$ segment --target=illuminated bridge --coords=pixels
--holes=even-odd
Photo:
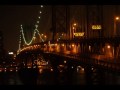
[[[84,36],[86,32],[80,32],[78,33],[74,31],[67,34],[67,32],[60,32],[61,37],[57,37],[57,35],[56,31],[53,30],[53,35],[51,40],[48,40],[42,37],[42,35],[38,29],[37,30],[38,26],[39,23],[37,22],[33,31],[32,38],[30,42],[27,42],[25,37],[24,30],[24,29],[21,24],[19,47],[17,58],[17,59],[19,62],[20,63],[24,62],[26,68],[27,67],[30,65],[32,65],[29,67],[33,67],[35,63],[35,61],[40,59],[41,56],[44,60],[45,60],[50,62],[52,66],[53,70],[57,72],[59,68],[63,68],[69,71],[73,71],[77,69],[80,65],[86,72],[93,72],[91,71],[96,70],[100,71],[100,73],[104,71],[117,72],[119,73],[120,71],[120,60],[119,62],[120,54],[120,38],[119,36],[103,37],[101,32],[100,31],[95,34],[95,36],[91,37]],[[67,25],[69,20],[66,19],[68,19],[66,15],[68,15],[68,7],[62,7],[62,9],[64,12],[63,16],[57,13],[61,13],[61,9],[60,11],[58,6],[58,10],[54,11],[55,7],[53,7],[53,16],[55,12],[57,18],[57,14],[59,19],[53,18],[53,26],[52,26],[54,29],[61,25],[60,27],[62,27],[65,29],[70,29],[68,25]],[[93,25],[95,26],[91,28],[94,29],[101,29],[101,28],[98,24],[97,26]],[[77,23],[74,23],[72,27],[73,27],[73,31],[76,27]],[[59,17],[64,17],[64,20],[62,19]],[[63,21],[62,25],[60,22],[63,20]],[[70,38],[68,38],[68,35],[70,35]],[[40,6],[43,8],[43,5]],[[66,26],[63,25],[66,24]],[[79,38],[76,37],[79,36]]]

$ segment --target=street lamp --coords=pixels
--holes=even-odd
[[[77,24],[75,23],[74,22],[72,26],[73,30],[73,37],[74,39],[74,34],[76,31]]]
[[[44,35],[45,40],[48,38],[46,37],[48,36]]]
[[[117,15],[114,19],[114,36],[116,36],[116,23],[119,19],[120,21],[120,17],[118,16]]]

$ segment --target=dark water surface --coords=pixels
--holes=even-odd
[[[91,84],[95,85],[97,84],[101,84],[100,81],[102,81],[102,84],[107,85],[120,85],[120,76],[119,74],[104,72],[104,76],[101,77],[103,78],[98,78],[101,76],[96,74],[98,73],[93,73],[91,77],[88,77],[88,80],[85,74],[84,70],[81,70],[77,71],[77,70],[69,75],[63,72],[59,72],[59,74],[54,74],[54,72],[48,71],[50,70],[46,71],[43,70],[42,72],[41,70],[37,76],[33,76],[33,77],[29,74],[23,74],[22,76],[17,72],[0,72],[0,85],[24,85],[28,84],[43,85],[82,85]]]

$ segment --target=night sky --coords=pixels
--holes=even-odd
[[[18,5],[20,6],[12,5],[14,6],[10,5],[8,6],[6,5],[2,5],[4,6],[0,6],[0,29],[3,33],[4,43],[4,47],[6,51],[14,51],[18,50],[18,46],[20,31],[20,25],[23,24],[27,25],[31,24],[35,24],[38,19],[39,14],[40,15],[41,17],[38,30],[42,33],[43,32],[49,31],[51,26],[51,11],[50,6],[44,6],[42,10],[40,7],[40,5]],[[39,12],[41,9],[42,13],[41,15],[39,13]]]

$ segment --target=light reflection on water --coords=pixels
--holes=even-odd
[[[27,81],[24,80],[24,82],[19,75],[18,72],[0,72],[0,85],[23,85],[27,83],[28,84],[46,85],[70,85],[68,84],[73,85],[85,85],[87,84],[86,77],[84,70],[84,68],[80,69],[75,69],[77,70],[69,75],[67,73],[63,72],[59,72],[59,74],[57,75],[54,74],[54,69],[53,71],[47,70],[41,70],[40,68],[40,72],[35,81],[34,79],[34,82],[32,81],[29,81],[33,79],[29,78],[25,80]],[[119,74],[115,74],[106,72],[104,72],[104,79],[102,79],[102,83],[103,81],[105,85],[120,85],[120,76]],[[94,85],[99,84],[100,84],[98,79],[99,79],[99,75],[95,73],[93,73],[91,78],[95,77],[90,83]],[[30,76],[25,75],[27,76],[22,78],[25,78]]]

